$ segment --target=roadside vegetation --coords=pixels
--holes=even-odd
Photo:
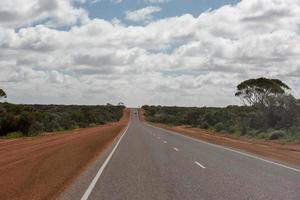
[[[283,142],[296,143],[300,143],[300,100],[295,99],[290,93],[290,88],[284,83],[277,79],[272,79],[260,78],[258,79],[249,79],[239,84],[235,95],[241,99],[244,105],[242,106],[228,106],[224,108],[208,107],[183,107],[143,106],[145,117],[147,121],[172,125],[186,125],[199,128],[228,134],[232,134],[240,136],[245,136],[271,140],[279,140]]]
[[[8,138],[13,138],[25,136],[32,136],[44,132],[60,131],[99,125],[117,121],[122,117],[124,106],[122,105],[114,106],[109,104],[101,106],[92,106],[70,105],[19,105],[8,103],[0,103],[0,136]],[[6,98],[6,93],[2,90],[0,90],[0,98]]]

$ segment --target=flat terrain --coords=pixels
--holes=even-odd
[[[110,154],[105,161],[91,177],[87,178],[89,181],[82,181],[86,184],[77,184],[81,187],[76,190],[71,190],[68,196],[64,196],[64,200],[72,199],[91,200],[101,199],[110,200],[192,200],[199,199],[232,200],[250,199],[257,200],[300,200],[300,166],[291,166],[279,164],[262,158],[234,150],[215,145],[205,142],[149,125],[140,121],[137,114],[131,114],[131,119],[128,127],[122,136],[118,140]],[[137,112],[134,108],[131,113]]]
[[[238,149],[245,150],[252,153],[264,156],[265,157],[286,163],[300,166],[300,144],[281,144],[277,142],[259,140],[255,139],[249,139],[237,138],[222,134],[216,133],[211,133],[207,131],[183,126],[176,126],[174,127],[166,125],[160,124],[154,124],[156,126],[179,133],[195,138],[199,139],[224,146],[231,147]]]
[[[286,163],[294,165],[300,166],[300,144],[282,144],[278,142],[274,141],[261,140],[257,139],[250,139],[241,137],[237,137],[227,134],[215,133],[211,132],[201,129],[197,128],[193,128],[185,126],[173,126],[164,124],[156,123],[149,123],[155,126],[186,135],[187,136],[224,146],[231,147],[243,150],[266,157]],[[140,120],[145,121],[142,110],[140,110]]]
[[[0,200],[8,199],[13,200],[22,199],[26,200],[45,199],[55,199],[58,194],[92,161],[114,140],[127,124],[129,119],[129,112],[127,109],[122,119],[118,122],[92,128],[78,129],[73,131],[69,131],[61,133],[55,133],[37,137],[9,140],[0,140]]]
[[[290,162],[294,165],[284,164],[251,154],[245,153],[246,147],[253,145],[241,140],[239,144],[236,139],[223,137],[218,140],[204,134],[208,139],[204,137],[198,140],[194,131],[200,131],[183,127],[176,127],[176,132],[168,130],[170,127],[161,128],[150,125],[140,120],[137,109],[131,109],[131,114],[127,111],[120,122],[88,129],[80,129],[60,134],[55,133],[40,137],[0,141],[0,199],[54,199],[58,197],[61,200],[92,200],[96,199],[115,200],[192,200],[199,199],[232,200],[250,199],[257,200],[300,200],[300,166],[295,162]],[[299,159],[297,150],[298,146],[286,146],[288,152],[295,152],[297,153],[286,153],[286,157],[291,156],[295,160]],[[223,145],[227,146],[238,143],[237,148],[231,149],[212,144],[217,141],[227,141]],[[284,157],[282,152],[278,149],[278,154]],[[185,133],[185,129],[193,133]],[[211,141],[209,143],[202,140]],[[118,134],[123,130],[122,134]]]

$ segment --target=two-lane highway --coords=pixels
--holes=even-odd
[[[239,200],[243,199],[282,200],[300,200],[300,171],[299,169],[277,164],[267,160],[237,151],[193,139],[158,128],[146,124],[139,121],[136,109],[132,109],[130,122],[127,128],[114,147],[91,181],[84,190],[84,194],[78,193],[78,199],[87,200],[101,199],[106,200],[161,200],[195,200],[202,199]]]

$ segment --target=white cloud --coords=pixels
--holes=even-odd
[[[166,3],[171,1],[173,0],[144,0],[146,4],[147,3],[159,3],[157,4],[162,3]]]
[[[152,14],[155,13],[162,11],[160,7],[149,6],[144,8],[132,11],[126,11],[125,15],[127,20],[138,22],[150,22],[153,18]]]
[[[128,26],[99,19],[89,20],[83,24],[71,27],[68,31],[57,30],[49,26],[49,21],[42,25],[14,30],[18,20],[14,19],[1,24],[0,31],[0,86],[7,90],[10,101],[28,103],[91,103],[96,104],[123,101],[131,105],[146,104],[191,105],[203,105],[218,106],[240,102],[234,96],[235,87],[239,82],[248,78],[264,76],[279,78],[285,81],[292,87],[295,96],[300,97],[300,45],[300,2],[296,0],[245,0],[234,6],[226,6],[213,11],[208,11],[195,18],[190,14],[155,21],[143,26]]]
[[[110,1],[110,2],[115,4],[119,4],[123,2],[123,0],[76,0],[74,1],[78,1],[82,3],[87,3],[87,2],[91,4],[94,4],[100,2],[106,1]]]
[[[13,0],[15,1],[7,0],[0,0],[0,27],[14,28],[27,27],[35,24],[42,23],[49,27],[55,27],[70,26],[79,23],[83,23],[88,21],[88,17],[86,11],[80,8],[76,8],[72,5],[74,0],[50,0],[52,1],[44,0]]]
[[[113,3],[118,4],[122,3],[124,1],[122,0],[112,0]]]

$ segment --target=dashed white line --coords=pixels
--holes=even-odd
[[[157,139],[160,139],[160,137],[157,137]]]
[[[193,137],[183,135],[174,131],[169,131],[165,129],[156,127],[152,125],[145,123],[147,126],[164,131],[165,132],[173,134],[191,140],[201,143],[209,145],[215,147],[225,150],[229,151],[245,156],[262,161],[263,161],[267,163],[273,164],[284,168],[295,171],[299,173],[300,171],[300,169],[298,169],[282,164],[272,161],[256,156],[248,153],[242,152],[238,150],[230,149],[232,148],[225,147],[211,143],[204,141],[203,141],[199,139],[191,138]]]
[[[194,163],[204,169],[206,168],[201,164],[199,162],[195,161]]]
[[[167,141],[163,141],[163,143],[167,144]]]
[[[180,150],[178,148],[174,147],[173,149],[178,152]]]

